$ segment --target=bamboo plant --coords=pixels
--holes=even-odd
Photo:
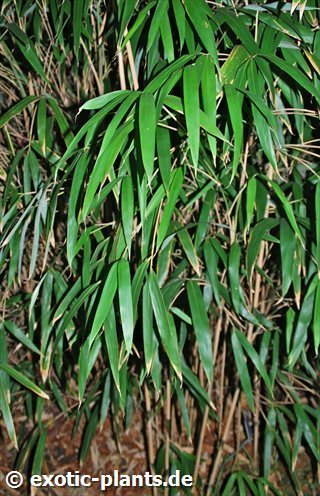
[[[134,403],[145,416],[148,458],[152,471],[167,473],[177,468],[196,477],[193,492],[208,495],[281,494],[286,490],[272,476],[279,465],[287,472],[293,493],[303,495],[304,483],[296,469],[302,456],[310,460],[310,478],[315,488],[320,476],[319,346],[320,342],[320,206],[319,163],[320,43],[318,2],[244,2],[192,0],[103,1],[97,0],[27,2],[7,0],[1,6],[1,72],[2,112],[0,118],[1,183],[0,266],[2,282],[0,338],[0,409],[9,437],[19,451],[18,464],[38,474],[45,454],[46,422],[41,418],[54,402],[66,417],[75,416],[75,432],[83,416],[87,420],[79,460],[84,460],[95,431],[110,414],[115,421],[129,427]],[[15,433],[14,408],[23,408],[35,426],[32,437]],[[207,425],[214,425],[211,470],[201,473]],[[180,447],[183,433],[189,441],[193,454]],[[158,416],[166,418],[164,431],[156,430]],[[66,392],[74,397],[72,405],[66,401]],[[181,419],[179,427],[173,423],[176,416]]]

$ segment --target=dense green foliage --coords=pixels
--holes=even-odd
[[[18,403],[35,422],[33,437],[21,440],[20,460],[27,460],[37,442],[39,447],[30,468],[35,472],[41,465],[46,428],[40,417],[52,401],[67,415],[87,418],[80,458],[84,459],[96,427],[103,424],[109,410],[116,419],[122,411],[129,426],[133,402],[157,414],[169,401],[182,418],[182,429],[195,444],[194,458],[165,441],[158,454],[158,465],[170,456],[171,466],[198,475],[206,418],[215,418],[217,425],[212,470],[207,481],[197,482],[211,494],[281,494],[269,477],[279,462],[288,472],[293,489],[298,495],[302,486],[295,469],[299,456],[309,457],[315,482],[320,465],[319,347],[320,341],[320,203],[319,166],[320,41],[318,1],[286,3],[179,0],[144,1],[52,0],[41,2],[4,0],[0,20],[3,32],[1,39],[1,203],[0,266],[2,282],[0,340],[0,407],[11,441],[17,444],[12,415]],[[253,420],[253,457],[251,469],[225,466],[223,444],[232,434],[231,422],[242,413]],[[66,391],[79,401],[71,410],[65,400]]]

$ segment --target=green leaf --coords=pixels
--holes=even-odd
[[[241,290],[240,279],[240,257],[241,253],[239,244],[235,241],[232,245],[230,251],[228,269],[231,295],[234,308],[237,313],[241,312],[240,311],[240,294]]]
[[[133,323],[133,311],[132,296],[131,281],[129,261],[123,259],[118,262],[118,284],[119,300],[120,312],[122,327],[126,347],[128,355],[131,351],[133,338],[134,321]]]
[[[320,280],[319,278],[317,285],[315,300],[314,304],[313,323],[313,329],[314,343],[315,353],[318,354],[319,347],[320,343]]]
[[[113,304],[110,309],[109,313],[104,323],[104,336],[107,348],[109,360],[110,365],[113,378],[118,391],[121,395],[120,383],[119,368],[120,370],[119,355],[119,349],[117,335],[115,316]]]
[[[149,286],[148,282],[146,282],[143,288],[142,309],[143,334],[144,356],[147,374],[150,373],[154,357],[155,350],[157,347],[157,342],[153,327],[153,314]]]
[[[16,435],[13,421],[12,416],[3,384],[1,378],[0,379],[0,409],[2,413],[3,419],[9,435],[9,437],[15,448],[18,449],[18,447]]]
[[[212,381],[213,367],[212,342],[212,334],[206,310],[202,294],[196,282],[194,281],[188,281],[187,288],[188,298],[192,316],[192,320],[198,344],[201,361],[209,381]]]
[[[207,15],[210,11],[207,6],[205,2],[200,1],[196,0],[184,0],[185,7],[189,17],[194,27],[197,34],[201,40],[204,46],[208,52],[213,58],[216,64],[218,65],[218,61],[217,50],[213,32],[211,26],[211,24]]]
[[[27,96],[21,100],[0,117],[0,128],[9,122],[12,118],[20,113],[32,103],[39,100],[42,97],[36,96]]]
[[[101,153],[101,158],[94,168],[92,173],[89,179],[83,204],[82,215],[82,219],[85,219],[95,198],[96,193],[99,185],[105,181],[110,170],[120,152],[120,151],[130,132],[133,128],[133,122],[129,121],[120,126],[116,132],[112,141]]]
[[[291,205],[278,184],[274,181],[269,181],[273,189],[283,205],[285,211],[292,228],[299,239],[301,242],[304,246],[304,242],[302,234],[298,226],[293,210]]]
[[[171,159],[170,144],[170,134],[168,129],[158,126],[157,131],[157,150],[159,163],[159,167],[162,180],[165,187],[167,191],[169,190],[170,182]]]
[[[186,227],[181,226],[179,222],[175,223],[175,228],[177,229],[177,233],[183,249],[188,259],[196,274],[200,276],[200,268],[199,261],[197,256],[196,251],[189,233]]]
[[[169,5],[169,0],[162,0],[161,2],[157,2],[157,5],[154,13],[152,17],[152,21],[150,27],[148,37],[147,48],[147,52],[149,51],[155,39],[159,32],[161,25],[163,21],[163,17],[166,13],[168,9]]]
[[[149,288],[153,310],[157,324],[162,343],[170,361],[176,373],[180,380],[182,379],[181,370],[181,365],[176,330],[172,316],[167,311],[159,286],[156,274],[151,270],[148,281],[149,281]]]
[[[140,95],[139,106],[139,133],[141,149],[141,152],[143,164],[149,183],[151,182],[154,166],[155,146],[156,120],[156,111],[154,98],[152,94],[148,93],[144,93]]]
[[[45,399],[49,399],[49,396],[41,389],[37,386],[29,379],[22,373],[18,371],[8,364],[0,363],[0,369],[7,373],[9,375],[15,380],[24,386],[32,391],[39,396]]]
[[[255,367],[261,376],[265,383],[272,397],[273,395],[273,391],[271,383],[268,375],[259,355],[254,348],[249,342],[244,334],[239,331],[235,329],[234,332],[236,333],[238,341],[246,352]]]
[[[167,234],[172,215],[176,205],[177,200],[179,196],[183,181],[184,177],[184,170],[180,167],[174,171],[172,175],[173,177],[170,186],[167,203],[166,204],[162,215],[161,222],[158,229],[157,242],[157,249],[159,249]]]
[[[282,283],[282,295],[284,298],[287,293],[292,282],[293,276],[293,264],[294,254],[296,250],[296,240],[295,235],[292,229],[286,220],[282,218],[280,222],[280,241],[281,261]]]
[[[102,326],[110,310],[117,288],[117,262],[114,262],[110,269],[102,290],[97,308],[89,337],[89,346],[90,348]]]
[[[183,87],[184,105],[187,129],[192,158],[194,166],[197,168],[199,155],[200,135],[200,113],[199,90],[199,82],[197,69],[195,65],[189,65],[184,69],[183,76]]]
[[[248,279],[250,279],[252,275],[252,271],[255,263],[255,261],[258,255],[261,243],[265,236],[266,232],[275,227],[278,223],[278,219],[264,219],[256,225],[251,232],[251,233],[246,256],[247,274]]]
[[[233,352],[235,358],[236,364],[242,387],[246,396],[250,410],[254,413],[254,403],[252,387],[251,383],[248,369],[242,347],[235,329],[234,329],[232,333],[231,340]]]
[[[47,436],[47,429],[44,429],[41,433],[38,441],[37,444],[34,457],[33,462],[31,473],[34,474],[41,474],[42,472],[43,459],[44,457],[46,444]]]
[[[39,349],[31,340],[17,325],[10,321],[4,321],[3,323],[5,327],[17,340],[17,341],[21,343],[26,347],[35,353],[40,355],[40,351]]]
[[[243,97],[234,87],[230,85],[225,85],[225,91],[229,113],[234,134],[234,149],[232,171],[233,171],[232,176],[234,176],[237,170],[239,164],[240,156],[242,150],[243,138],[243,124],[242,109]]]
[[[128,250],[130,256],[131,251],[132,235],[134,215],[134,198],[133,185],[131,176],[126,176],[122,179],[121,192],[121,216],[124,235],[126,242]]]
[[[318,267],[319,279],[320,277],[320,182],[318,182],[316,187],[315,200],[315,206],[316,226],[316,258]]]

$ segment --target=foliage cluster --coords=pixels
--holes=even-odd
[[[201,494],[282,494],[280,485],[272,483],[272,467],[281,462],[288,472],[293,490],[300,495],[303,488],[295,469],[301,455],[309,457],[314,479],[320,476],[319,346],[320,342],[320,204],[319,163],[320,43],[318,2],[253,2],[189,0],[113,0],[41,1],[4,0],[1,9],[1,100],[0,133],[1,172],[0,245],[1,296],[0,353],[0,409],[11,440],[20,449],[17,464],[29,463],[29,470],[39,473],[45,449],[46,424],[41,417],[52,401],[66,417],[75,416],[75,432],[83,415],[87,420],[80,456],[83,461],[96,428],[103,425],[109,412],[119,423],[123,413],[128,427],[135,404],[146,413],[150,464],[153,470],[177,469],[198,475],[206,424],[213,419],[216,425],[212,468],[207,481],[197,481]],[[168,423],[176,415],[183,419],[176,434],[168,426],[154,455],[154,417],[166,410]],[[20,407],[35,424],[31,437],[14,431],[13,412]],[[225,465],[224,443],[232,438],[233,424],[247,426],[246,441],[238,427],[232,467]],[[246,443],[253,443],[253,459],[240,469],[236,457]],[[175,441],[183,431],[194,444],[194,456],[185,453]]]

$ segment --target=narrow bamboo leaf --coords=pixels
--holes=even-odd
[[[283,205],[285,211],[289,221],[295,233],[301,242],[304,247],[304,242],[302,234],[298,226],[293,210],[291,205],[278,184],[274,181],[270,181],[270,183],[273,189],[277,195]]]
[[[17,325],[10,321],[4,321],[3,323],[5,327],[17,340],[19,342],[35,353],[40,355],[40,351],[39,349],[27,336]]]
[[[200,113],[199,90],[199,83],[197,69],[195,65],[189,65],[184,69],[183,76],[183,87],[184,105],[187,129],[192,158],[194,166],[197,168],[199,155],[200,133]]]
[[[239,244],[235,241],[232,245],[230,251],[228,269],[230,284],[230,288],[233,305],[236,312],[239,313],[240,309],[240,275],[239,270],[240,272],[240,257],[241,253]]]
[[[314,343],[315,353],[318,354],[319,347],[320,343],[320,280],[319,278],[317,285],[315,300],[314,304],[313,321],[313,331]]]
[[[0,364],[0,369],[1,369],[9,375],[15,380],[24,386],[32,391],[39,396],[45,399],[49,399],[49,396],[41,389],[37,386],[29,379],[23,374],[15,369],[11,366],[7,364],[1,363]]]
[[[156,37],[159,32],[163,18],[167,11],[169,6],[169,0],[162,0],[161,2],[157,2],[157,5],[154,13],[152,17],[152,21],[150,27],[148,37],[147,48],[147,52],[149,51]]]
[[[139,112],[139,131],[141,150],[142,159],[149,183],[151,182],[154,166],[155,144],[156,122],[156,113],[154,97],[151,93],[144,93],[140,95]]]
[[[139,28],[145,21],[149,11],[157,4],[156,0],[152,0],[140,11],[135,22],[131,28],[129,30],[121,46],[121,50],[125,47],[128,42]]]
[[[196,57],[194,53],[192,54],[184,55],[177,60],[173,62],[156,76],[146,87],[144,91],[146,92],[153,93],[157,91],[160,87],[164,85],[164,84],[170,76],[173,73],[177,71],[186,65],[186,64]]]
[[[214,14],[214,22],[225,23],[230,27],[241,41],[245,48],[249,51],[251,55],[258,55],[260,52],[259,48],[252,35],[247,27],[243,18],[237,15],[228,9],[218,9]]]
[[[238,339],[237,332],[236,334],[235,329],[232,333],[231,341],[234,355],[238,372],[240,378],[241,384],[247,399],[250,408],[253,413],[254,411],[254,403],[252,387],[249,374],[248,368],[246,362],[245,356],[244,356],[241,344]]]
[[[87,425],[86,425],[81,446],[80,455],[80,461],[81,465],[83,464],[87,455],[91,442],[96,430],[97,426],[99,422],[99,404],[96,404],[92,411],[90,412],[90,416]]]
[[[88,152],[83,152],[80,157],[76,166],[71,187],[68,209],[67,232],[67,255],[69,266],[72,267],[72,264],[75,253],[75,247],[77,242],[78,232],[79,225],[77,219],[77,206],[79,198],[80,193],[82,190],[83,179],[87,169],[89,156]]]
[[[102,153],[103,160],[100,161],[99,167],[94,167],[93,171],[89,179],[83,204],[82,215],[82,219],[85,219],[96,194],[96,192],[100,184],[104,182],[120,151],[131,130],[133,129],[133,122],[129,121],[120,126],[111,142]]]
[[[297,417],[300,421],[303,427],[302,430],[304,436],[310,448],[318,463],[320,463],[320,457],[319,450],[315,443],[315,427],[312,423],[309,416],[306,412],[301,404],[296,403],[294,406],[295,413]]]
[[[175,240],[173,239],[167,243],[165,243],[160,251],[158,258],[157,265],[157,271],[159,286],[162,287],[166,281],[169,273],[170,265],[172,261],[172,252]]]
[[[275,408],[271,406],[269,410],[266,424],[265,433],[264,446],[263,469],[264,476],[267,480],[269,478],[270,474],[272,459],[272,455],[275,435],[276,429],[276,415]]]
[[[179,196],[183,181],[184,177],[184,172],[182,168],[179,168],[174,171],[173,176],[169,190],[168,199],[163,212],[161,222],[159,226],[157,238],[157,248],[158,250],[166,236],[174,209],[176,205],[177,200]]]
[[[83,14],[84,4],[85,4],[84,0],[77,0],[73,5],[73,19],[72,26],[73,24],[74,52],[76,57],[78,60],[78,53],[79,49],[80,41],[82,26]]]
[[[120,312],[122,327],[127,353],[130,354],[132,346],[134,322],[133,321],[133,311],[132,296],[131,281],[129,261],[123,259],[118,262],[118,284],[119,300]]]
[[[154,313],[158,328],[162,343],[170,361],[176,373],[180,380],[182,379],[181,370],[181,365],[176,331],[173,319],[170,316],[166,308],[158,283],[157,276],[152,270],[149,276],[149,289]]]
[[[209,240],[205,240],[203,247],[205,260],[207,269],[213,292],[217,305],[221,308],[221,302],[219,289],[218,270],[218,256],[212,246]]]
[[[261,243],[265,236],[266,232],[275,227],[278,223],[278,219],[263,219],[262,221],[255,225],[251,233],[246,256],[247,274],[249,279],[251,278],[253,267],[259,251]]]
[[[166,190],[169,191],[170,181],[171,160],[170,143],[170,134],[168,129],[158,126],[157,131],[157,150],[159,163],[159,167],[162,180]]]
[[[246,228],[248,228],[251,222],[253,215],[255,202],[256,198],[257,182],[255,177],[251,177],[248,181],[247,185],[246,196]]]
[[[46,101],[45,99],[41,99],[38,106],[37,117],[37,130],[39,142],[43,154],[45,157],[46,151],[46,126],[47,122],[46,107]]]
[[[293,261],[294,255],[296,248],[296,240],[295,235],[292,229],[286,220],[287,219],[281,219],[280,224],[280,241],[281,261],[282,283],[282,295],[284,298],[287,293],[292,282],[293,276]]]
[[[44,455],[45,451],[47,436],[47,429],[44,429],[41,433],[38,441],[37,444],[33,461],[32,470],[31,469],[32,474],[41,474],[42,472],[42,468]]]
[[[269,124],[260,111],[258,107],[257,109],[256,103],[252,103],[252,112],[253,116],[254,124],[256,128],[257,134],[263,150],[266,156],[275,170],[277,169],[277,163],[274,149],[274,145],[270,129]]]
[[[203,106],[204,113],[211,123],[216,127],[216,79],[214,63],[213,59],[209,56],[204,56],[203,70],[201,80],[201,90]],[[208,135],[208,140],[211,151],[215,160],[216,154],[216,139],[212,136]],[[200,116],[200,126],[201,124],[201,114]]]
[[[294,366],[299,358],[304,347],[307,339],[307,333],[313,314],[315,294],[315,291],[311,292],[312,293],[306,295],[301,308],[299,316],[294,335],[292,350],[291,350],[288,361],[290,370],[292,370]]]
[[[131,94],[130,90],[117,90],[97,97],[89,100],[82,105],[79,109],[78,114],[83,110],[97,110],[102,108],[115,99],[119,102],[123,100],[128,96]]]
[[[212,381],[213,367],[212,342],[212,334],[207,314],[204,303],[203,296],[200,289],[195,281],[188,281],[187,286],[188,299],[191,311],[192,319],[193,324],[198,344],[201,361],[209,381]]]
[[[131,176],[125,176],[122,181],[121,188],[121,216],[124,235],[126,242],[128,250],[130,256],[131,251],[132,233],[133,226],[134,208],[134,196],[132,180]]]
[[[218,58],[216,45],[213,32],[207,14],[211,11],[207,12],[206,7],[207,7],[206,3],[196,0],[185,0],[184,4],[189,17],[191,21],[194,26],[196,32],[204,46],[209,53],[213,58],[217,66],[218,64]]]
[[[97,308],[89,337],[89,346],[90,348],[102,326],[104,321],[108,314],[110,309],[116,292],[117,286],[117,263],[113,263],[111,267],[106,280],[103,287],[100,298]]]
[[[232,171],[233,169],[233,177],[237,170],[242,149],[243,137],[242,107],[243,98],[233,86],[229,85],[225,85],[225,92],[232,126],[234,134],[234,149]]]
[[[67,120],[60,107],[59,104],[56,99],[50,96],[46,96],[46,98],[54,114],[55,119],[59,127],[61,133],[64,139],[67,146],[69,147],[71,143],[74,138],[74,135]]]
[[[8,361],[7,337],[4,330],[4,326],[1,322],[0,327],[0,363],[8,364]],[[0,381],[2,384],[8,401],[10,401],[10,379],[7,373],[4,371],[0,369]]]
[[[119,358],[119,348],[117,334],[115,317],[114,308],[113,304],[110,309],[109,313],[104,323],[104,336],[107,348],[110,366],[114,382],[116,386],[119,393],[121,393],[119,371],[120,367]]]
[[[169,63],[173,62],[175,57],[174,50],[174,42],[172,33],[171,29],[171,25],[168,14],[169,13],[165,12],[162,18],[162,22],[160,24],[160,30],[162,42],[164,47],[165,55],[165,56]]]
[[[299,85],[306,90],[317,99],[320,104],[320,93],[316,86],[303,74],[303,72],[296,67],[284,61],[283,59],[272,54],[261,53],[260,55],[274,64],[282,71],[286,72],[294,81],[298,82]]]
[[[148,266],[148,261],[143,261],[138,267],[134,275],[132,283],[132,297],[133,305],[134,317],[134,321],[135,323],[138,315],[138,304],[142,286],[144,281]]]
[[[209,229],[211,221],[211,210],[213,207],[216,196],[216,192],[210,187],[208,191],[205,195],[202,206],[201,211],[199,218],[196,232],[194,245],[196,250],[198,251],[200,246],[202,243]]]
[[[106,374],[105,381],[102,398],[100,410],[100,425],[101,429],[102,429],[108,415],[109,407],[111,399],[111,375],[109,369]]]
[[[316,187],[315,200],[315,206],[316,226],[316,257],[318,268],[319,278],[320,276],[320,182],[318,182]]]
[[[196,274],[200,276],[200,266],[196,251],[189,233],[186,227],[182,227],[180,223],[176,223],[175,226],[177,230],[177,233],[183,249],[188,259]]]
[[[265,383],[272,397],[273,395],[273,391],[271,383],[269,377],[263,364],[260,357],[254,348],[249,342],[244,334],[239,331],[235,330],[237,336],[238,342],[240,342],[243,348],[246,352],[255,367],[261,376]]]
[[[0,117],[0,128],[6,124],[8,122],[15,116],[21,112],[26,108],[32,103],[39,100],[42,97],[34,96],[27,96],[21,100],[16,104]]]
[[[208,405],[215,411],[216,409],[214,405],[210,399],[206,391],[200,383],[198,378],[187,365],[183,357],[182,358],[181,363],[182,367],[182,371],[183,377],[185,381],[191,389],[198,400],[202,400]]]
[[[97,357],[101,349],[101,339],[96,339],[90,348],[90,341],[88,340],[85,341],[80,350],[79,361],[78,388],[78,392],[79,402],[81,403],[84,397],[85,392],[86,388],[86,384],[90,373],[97,359]]]
[[[172,0],[172,4],[176,23],[178,29],[180,45],[180,49],[181,51],[185,41],[185,11],[180,0]]]
[[[147,374],[150,373],[154,357],[154,354],[157,343],[155,343],[156,338],[154,333],[153,324],[153,314],[149,286],[147,281],[143,288],[142,308],[143,322],[143,334],[144,356]]]
[[[1,409],[3,419],[11,441],[16,449],[18,449],[18,447],[16,435],[13,421],[12,416],[3,384],[1,378],[0,381],[0,411]]]
[[[183,422],[185,426],[187,435],[190,440],[191,437],[191,427],[189,415],[188,410],[183,392],[179,385],[179,383],[175,389],[175,390],[180,407],[181,414]]]
[[[246,48],[242,45],[237,45],[233,47],[233,48],[227,59],[224,63],[222,67],[220,72],[222,84],[233,84],[237,73],[239,69],[246,61],[250,56]]]

